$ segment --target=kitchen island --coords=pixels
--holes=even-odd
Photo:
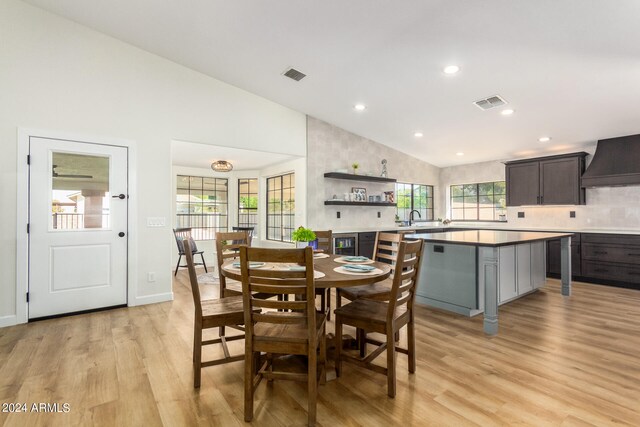
[[[571,233],[524,232],[489,230],[473,230],[436,233],[422,233],[406,235],[407,239],[421,239],[425,241],[423,253],[423,264],[418,281],[416,302],[425,304],[472,316],[484,312],[484,332],[494,336],[498,331],[498,306],[535,291],[545,280],[545,240],[561,239],[561,271],[562,295],[569,296],[571,292]]]

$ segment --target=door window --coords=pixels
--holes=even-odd
[[[109,181],[110,157],[62,152],[52,152],[51,175],[51,213],[50,230],[59,230],[106,229],[110,228],[110,204]]]

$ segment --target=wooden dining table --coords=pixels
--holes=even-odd
[[[348,274],[335,271],[336,267],[344,266],[346,263],[341,263],[335,260],[344,257],[343,255],[329,255],[322,258],[314,258],[314,270],[325,275],[315,279],[315,284],[316,288],[339,288],[356,286],[372,284],[387,279],[390,275],[391,269],[389,264],[374,261],[367,264],[372,266],[382,271],[376,274],[358,273],[354,273]],[[234,260],[222,265],[221,272],[224,276],[230,279],[241,281],[241,273],[239,268],[233,267],[233,263],[238,261]]]
[[[314,258],[314,270],[325,275],[314,280],[316,288],[340,288],[372,284],[387,279],[391,273],[391,265],[375,261],[370,261],[365,265],[370,265],[381,271],[374,274],[358,273],[345,274],[334,270],[338,267],[346,265],[335,260],[345,257],[342,255],[326,255],[321,258]],[[344,348],[356,348],[357,344],[355,338],[347,334],[342,335],[338,341],[332,332],[326,334],[327,346],[327,351],[332,352],[339,343]],[[223,264],[221,268],[221,272],[226,278],[241,281],[241,272],[239,268],[233,267],[233,263],[239,261],[236,259]],[[335,373],[332,369],[327,376],[327,381],[336,380]],[[328,360],[333,360],[330,356]]]

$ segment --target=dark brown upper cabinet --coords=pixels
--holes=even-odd
[[[585,158],[589,153],[583,152],[506,162],[507,206],[548,205],[576,205],[585,204],[585,192],[581,185],[581,176],[585,168]]]

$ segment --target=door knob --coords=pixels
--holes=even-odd
[[[115,195],[111,197],[113,198],[125,199],[127,197],[123,194],[118,194],[120,195]]]
[[[120,237],[124,237],[125,235],[125,233],[123,232],[119,232],[118,235]]]

